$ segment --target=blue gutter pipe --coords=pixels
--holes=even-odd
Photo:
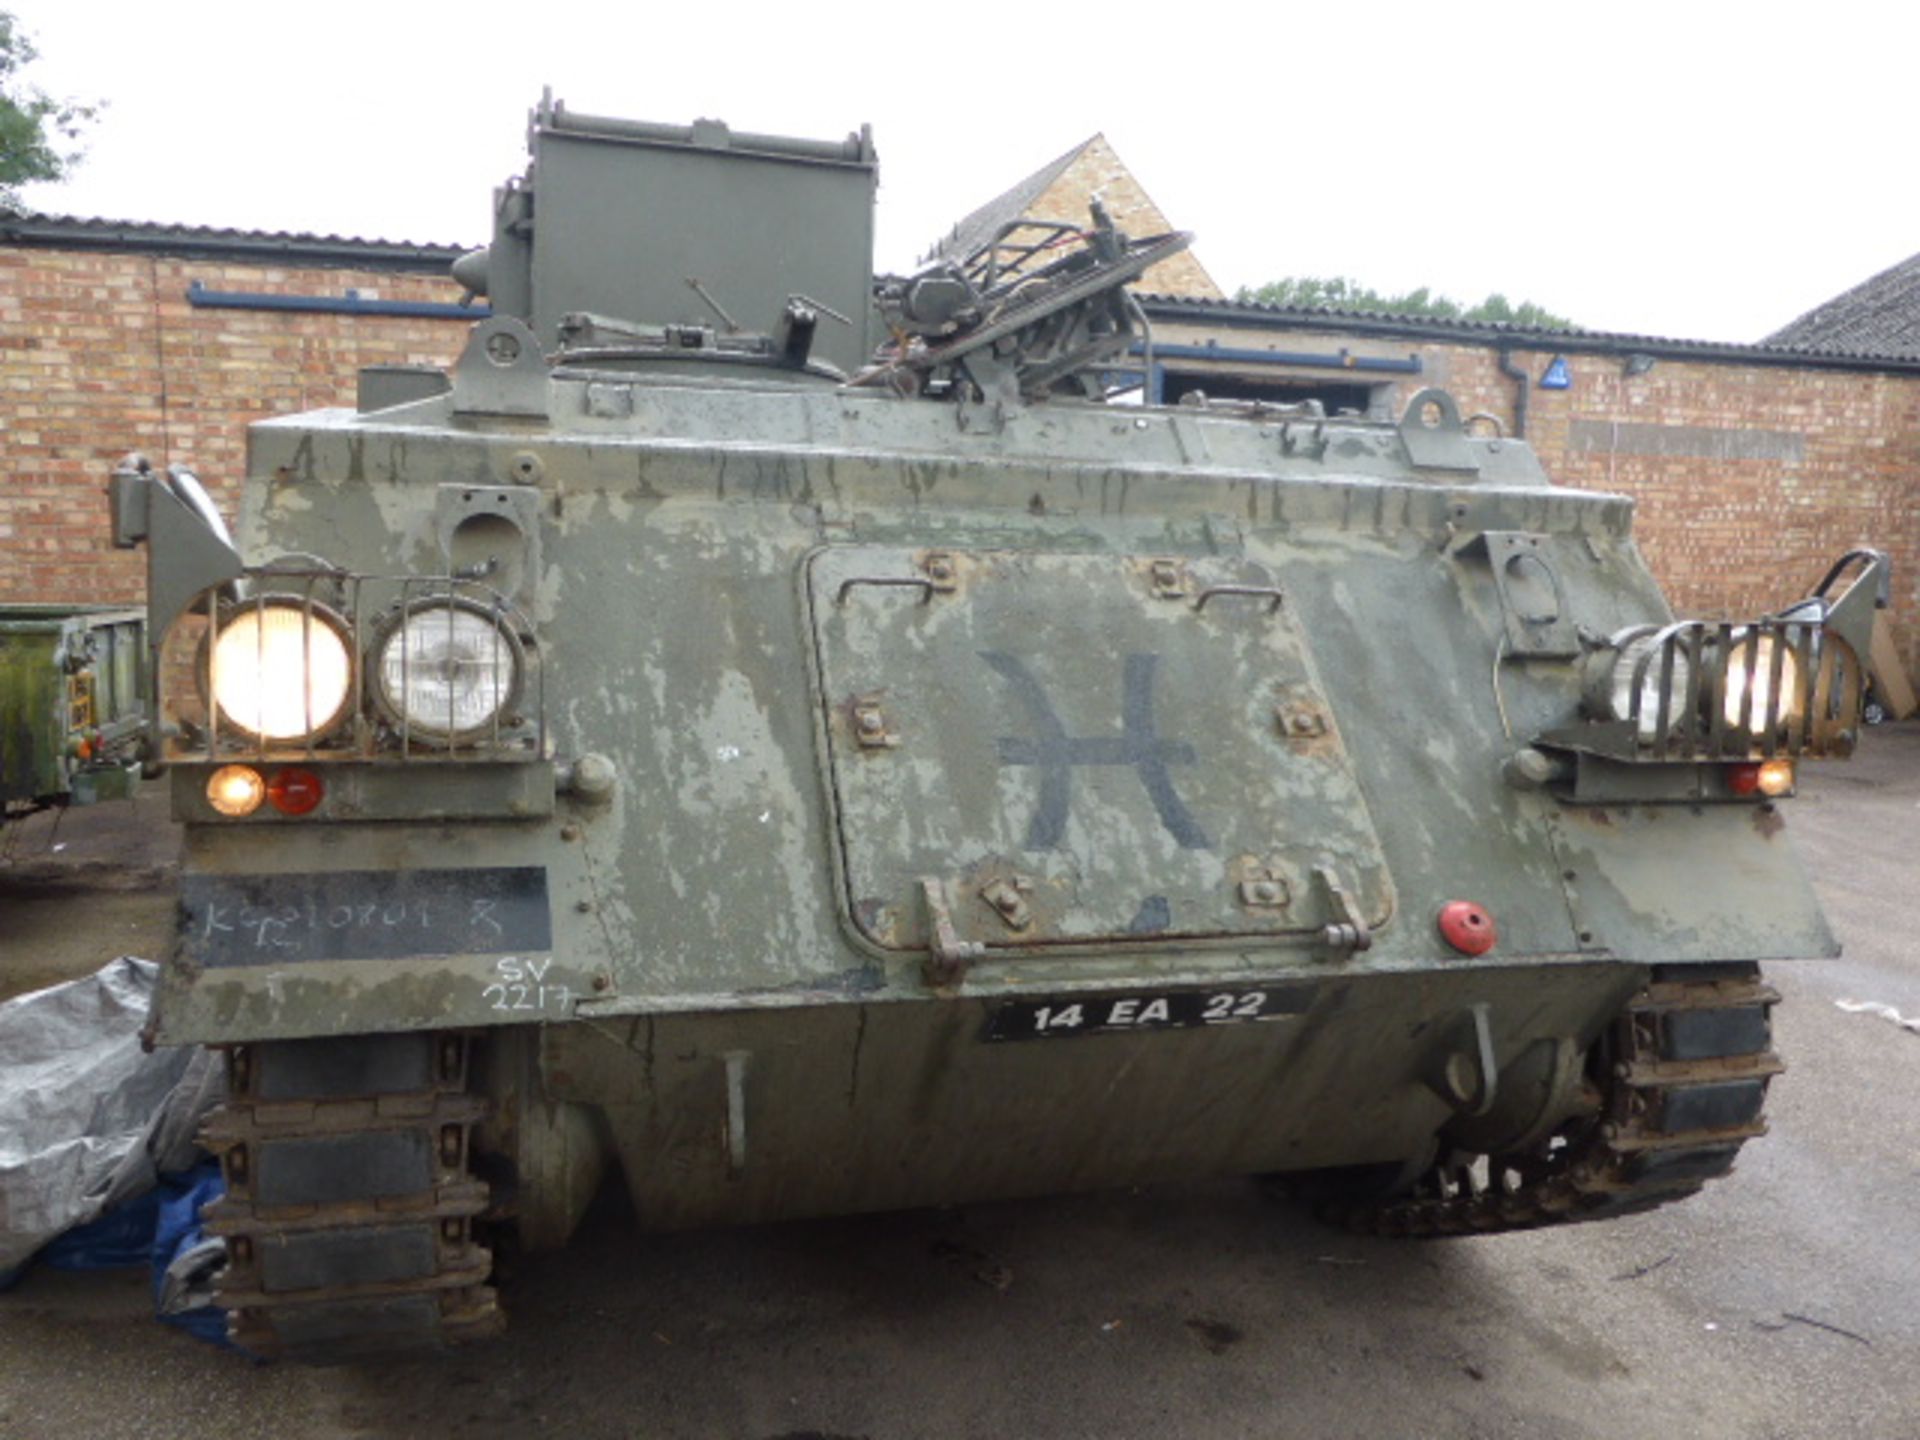
[[[1419,356],[1411,355],[1404,359],[1357,356],[1344,349],[1331,353],[1323,353],[1231,348],[1212,345],[1186,345],[1155,342],[1153,352],[1156,362],[1166,358],[1221,361],[1244,364],[1338,369],[1373,373],[1420,374],[1424,368]],[[1136,356],[1144,355],[1144,347],[1136,342],[1129,353]]]
[[[337,314],[350,314],[477,321],[491,317],[491,307],[443,302],[399,301],[364,298],[352,288],[339,297],[253,292],[231,292],[211,290],[198,280],[188,286],[187,301],[194,307]]]

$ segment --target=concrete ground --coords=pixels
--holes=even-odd
[[[165,782],[149,782],[131,799],[66,810],[46,810],[0,826],[0,1000],[94,971],[120,954],[159,958],[167,945],[174,919],[174,885],[181,834],[170,820]]]
[[[1683,1206],[1606,1225],[1450,1242],[1375,1242],[1338,1235],[1234,1182],[668,1237],[644,1237],[598,1222],[564,1255],[525,1262],[508,1284],[509,1339],[449,1355],[319,1370],[255,1366],[163,1329],[150,1319],[143,1275],[33,1273],[0,1303],[0,1437],[47,1437],[649,1437],[1186,1436],[1428,1437],[1623,1440],[1651,1437],[1912,1440],[1920,1422],[1920,1033],[1839,1003],[1873,1001],[1920,1017],[1920,786],[1920,723],[1875,730],[1853,765],[1818,768],[1785,812],[1848,949],[1841,962],[1775,967],[1777,1039],[1792,1068],[1771,1094],[1772,1135],[1747,1147],[1736,1175]],[[154,915],[96,911],[96,896],[73,894],[68,955],[116,953]],[[0,891],[0,984],[21,958],[11,901]]]

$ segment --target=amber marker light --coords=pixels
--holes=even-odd
[[[1770,797],[1779,797],[1787,794],[1793,790],[1795,783],[1795,767],[1789,759],[1774,759],[1763,762],[1758,768],[1757,787],[1761,793]]]
[[[266,797],[273,807],[281,813],[292,816],[307,814],[318,806],[324,795],[324,788],[318,774],[308,769],[297,767],[286,767],[276,771],[267,784]]]
[[[266,794],[266,786],[259,772],[252,767],[241,765],[225,765],[214,771],[208,778],[206,792],[208,802],[215,811],[225,816],[237,818],[249,815],[259,808]]]

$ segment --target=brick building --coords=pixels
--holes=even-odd
[[[1864,543],[1888,551],[1894,563],[1891,621],[1909,673],[1920,668],[1920,358],[1815,354],[1775,345],[1741,346],[1578,331],[1532,332],[1505,325],[1299,310],[1170,296],[1142,297],[1155,328],[1153,397],[1170,403],[1198,391],[1215,398],[1319,399],[1327,408],[1397,418],[1414,392],[1432,385],[1452,392],[1464,414],[1486,414],[1507,433],[1524,433],[1557,483],[1633,496],[1639,542],[1678,613],[1709,618],[1753,616],[1799,598],[1845,550]]]
[[[1557,482],[1632,496],[1640,545],[1678,612],[1710,619],[1760,614],[1801,596],[1845,550],[1864,543],[1890,552],[1895,569],[1890,619],[1909,673],[1920,668],[1920,255],[1848,292],[1758,345],[1739,345],[1241,303],[1227,299],[1190,251],[1147,272],[1140,289],[1155,332],[1147,399],[1159,403],[1211,399],[1319,400],[1330,415],[1347,409],[1379,419],[1399,418],[1412,394],[1431,385],[1451,391],[1463,410],[1528,438]],[[1018,216],[1084,222],[1089,195],[1100,193],[1123,228],[1138,235],[1173,228],[1103,138],[1095,136],[971,213],[933,248],[940,256],[962,255]]]
[[[1742,346],[1233,303],[1189,252],[1148,272],[1144,303],[1156,326],[1152,398],[1173,402],[1197,389],[1217,398],[1320,399],[1328,408],[1395,417],[1414,391],[1435,384],[1511,432],[1523,430],[1559,482],[1635,496],[1641,544],[1680,612],[1713,617],[1757,613],[1795,596],[1847,547],[1864,542],[1891,551],[1896,564],[1892,619],[1910,671],[1920,668],[1920,354],[1826,338]],[[194,466],[230,513],[244,464],[244,425],[257,417],[353,402],[356,369],[366,364],[450,364],[479,310],[462,309],[447,273],[455,248],[0,214],[0,600],[135,600],[141,591],[140,557],[108,548],[102,486],[115,461],[129,449]],[[967,216],[936,249],[961,252],[1021,213],[1083,222],[1089,195],[1100,192],[1122,227],[1139,234],[1172,228],[1099,135]],[[1566,387],[1541,388],[1550,368]]]
[[[1769,343],[1807,350],[1872,353],[1920,358],[1920,254],[1877,274],[1801,316],[1767,338]]]
[[[0,601],[129,601],[144,594],[144,558],[108,546],[103,489],[114,462],[131,450],[194,468],[230,515],[244,470],[245,424],[268,415],[353,403],[358,367],[371,364],[451,363],[476,312],[458,307],[459,291],[447,276],[455,248],[0,214]]]
[[[1160,234],[1175,228],[1112,149],[1103,134],[1095,134],[964,217],[931,247],[929,257],[960,259],[990,240],[1000,228],[1024,217],[1086,224],[1091,200],[1098,196],[1119,228],[1134,238]],[[1224,293],[1190,249],[1154,265],[1142,276],[1141,290],[1209,299],[1225,299]],[[1037,237],[1039,233],[1015,230],[1008,237],[1016,242]]]

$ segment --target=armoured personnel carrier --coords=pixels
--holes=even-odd
[[[490,304],[451,371],[365,374],[359,406],[255,424],[235,544],[225,543],[168,479],[130,460],[112,487],[118,540],[149,545],[153,634],[169,634],[159,741],[187,836],[179,939],[150,1029],[155,1042],[223,1047],[232,1093],[207,1130],[225,1165],[226,1302],[239,1340],[269,1354],[474,1338],[499,1327],[485,1225],[511,1223],[529,1248],[561,1244],[614,1164],[645,1226],[745,1222],[1237,1173],[1309,1175],[1335,1219],[1382,1233],[1441,1236],[1613,1216],[1684,1196],[1731,1167],[1778,1069],[1757,959],[1830,956],[1836,947],[1781,830],[1797,764],[1853,745],[1882,559],[1859,553],[1800,605],[1737,623],[1675,621],[1634,546],[1627,500],[1554,487],[1526,444],[1466,423],[1444,393],[1416,393],[1397,424],[1252,404],[1159,407],[1113,403],[1151,360],[1151,334],[1125,286],[1186,237],[1126,237],[1096,208],[1085,225],[1010,226],[978,251],[903,277],[870,276],[873,147],[596,119],[542,102],[527,174],[497,193],[495,240],[455,272]]]

